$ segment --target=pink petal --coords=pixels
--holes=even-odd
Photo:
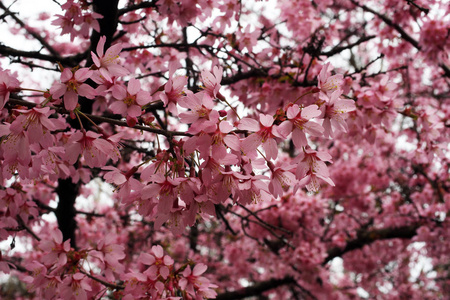
[[[310,122],[305,123],[304,126],[306,132],[311,135],[316,136],[322,136],[323,132],[324,132],[324,128],[320,125],[319,124],[312,121],[308,121]]]
[[[149,93],[145,91],[139,91],[136,96],[136,101],[140,106],[144,106],[145,105],[151,101],[151,98],[150,93]]]
[[[245,155],[246,154],[252,152],[250,151],[255,151],[262,142],[262,137],[258,134],[254,133],[252,134],[246,138],[244,140],[242,143],[242,149]]]
[[[278,134],[282,136],[283,138],[287,138],[292,131],[293,125],[291,121],[284,121],[284,122],[279,125],[278,125],[276,130]]]
[[[259,131],[260,127],[260,126],[259,122],[253,119],[249,118],[242,118],[239,123],[238,128],[242,130],[247,130],[255,132]]]
[[[233,150],[238,151],[240,150],[240,144],[239,139],[237,136],[233,135],[229,134],[231,135],[228,135],[223,138],[224,142],[226,145],[227,146]]]
[[[308,144],[307,141],[305,134],[303,131],[297,128],[296,127],[292,133],[292,139],[294,143],[295,146],[299,149],[302,147],[306,146]]]
[[[232,129],[233,131],[233,127],[229,122],[225,121],[224,121],[219,123],[219,130],[223,133],[229,133]]]
[[[106,37],[105,36],[101,36],[99,40],[96,48],[98,56],[101,57],[103,56],[104,50],[104,46],[106,41]]]
[[[204,264],[200,263],[196,265],[193,270],[192,273],[193,276],[198,276],[202,274],[207,270],[207,266]]]
[[[79,82],[83,82],[92,76],[93,71],[88,69],[89,68],[82,68],[78,70],[77,70],[74,75],[75,79]]]
[[[271,127],[273,123],[274,120],[272,116],[270,115],[268,115],[260,114],[260,121],[263,126],[267,127]]]
[[[119,85],[114,85],[112,88],[112,93],[113,97],[119,100],[125,99],[127,96],[127,91],[123,86]]]
[[[141,115],[142,111],[141,107],[137,105],[132,105],[128,107],[127,112],[128,116],[133,117],[131,118],[137,117]]]
[[[129,81],[128,85],[127,90],[130,95],[135,95],[139,92],[141,88],[141,84],[140,84],[139,80],[133,78]]]
[[[51,93],[53,98],[56,99],[61,97],[67,91],[67,87],[65,84],[61,83],[54,83],[52,87],[50,89],[50,93]]]
[[[125,76],[129,74],[129,71],[124,67],[118,64],[109,64],[107,68],[110,73],[114,76],[121,77],[121,76]]]
[[[265,152],[267,160],[268,159],[275,159],[277,158],[278,150],[276,141],[272,138],[270,138],[266,140],[266,141],[262,146]]]
[[[106,61],[107,60],[112,59],[118,56],[122,49],[122,43],[113,45],[107,49],[105,56]]]
[[[78,88],[77,90],[79,95],[83,96],[89,99],[94,99],[97,94],[96,95],[96,90],[92,87],[87,84],[81,84]]]
[[[61,82],[66,82],[70,80],[73,76],[73,75],[72,71],[68,68],[65,68],[61,74]]]
[[[309,105],[309,106],[303,109],[301,113],[301,117],[305,119],[309,120],[320,115],[321,113],[317,105]]]
[[[67,91],[64,95],[64,104],[66,109],[70,111],[74,110],[76,107],[78,103],[78,95],[73,91]]]
[[[353,111],[356,109],[355,102],[352,100],[345,99],[341,99],[335,103],[334,108],[337,112],[342,113]]]
[[[288,108],[287,111],[286,115],[288,119],[293,119],[297,116],[300,111],[299,105],[295,104],[294,105]]]

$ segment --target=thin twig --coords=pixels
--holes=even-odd
[[[109,288],[119,290],[123,290],[125,287],[122,285],[118,285],[111,283],[108,282],[94,276],[88,273],[82,269],[79,269],[80,272],[90,278],[100,283]]]

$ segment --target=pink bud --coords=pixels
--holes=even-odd
[[[219,113],[220,117],[223,117],[227,116],[227,112],[224,110],[220,110]]]

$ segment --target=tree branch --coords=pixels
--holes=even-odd
[[[217,295],[216,300],[233,300],[242,299],[253,296],[259,295],[264,292],[286,285],[292,285],[290,284],[296,285],[296,281],[291,276],[287,276],[280,279],[272,279],[265,281],[260,282],[254,285],[234,291],[229,292],[225,292]]]
[[[13,18],[16,23],[17,23],[23,28],[32,36],[41,43],[42,46],[46,49],[54,56],[59,58],[61,56],[60,55],[51,45],[47,43],[47,41],[36,32],[32,30],[30,26],[25,24],[24,22],[17,17],[1,2],[0,3],[0,8],[1,8]]]
[[[377,37],[376,35],[372,35],[364,37],[361,38],[357,41],[353,43],[349,44],[345,46],[335,47],[329,51],[319,53],[321,54],[319,55],[324,55],[328,57],[332,56],[343,51],[344,50],[353,48],[353,47],[363,43]]]
[[[354,250],[359,249],[366,245],[368,245],[378,240],[393,239],[397,238],[406,239],[410,239],[416,235],[416,231],[420,226],[418,223],[413,225],[400,227],[390,228],[377,229],[369,231],[359,231],[355,239],[347,242],[347,245],[343,248],[333,248],[328,251],[328,255],[322,264],[324,265],[336,257],[340,257],[346,253]]]
[[[354,0],[350,0],[354,5],[363,9],[364,11],[369,12],[377,16],[389,26],[395,29],[400,34],[403,39],[407,41],[412,45],[418,50],[421,51],[421,48],[418,41],[417,41],[408,34],[401,26],[396,23],[395,24],[392,20],[385,16],[364,5],[359,4],[359,3]],[[450,77],[450,68],[446,65],[443,63],[439,64],[439,65],[443,70],[446,77]],[[408,4],[414,4],[414,2],[408,0]]]
[[[72,67],[76,66],[79,62],[85,58],[88,52],[84,52],[73,56],[67,57],[63,57],[46,54],[43,54],[37,51],[28,51],[18,50],[4,45],[0,45],[0,53],[4,56],[18,57],[22,57],[42,60],[54,63],[60,62],[61,64],[66,65]]]
[[[158,1],[154,0],[153,1],[147,2],[142,2],[138,4],[125,7],[126,8],[119,9],[118,13],[120,17],[122,15],[123,15],[128,12],[134,11],[139,9],[152,8],[157,8],[156,2]]]
[[[133,127],[129,127],[126,121],[100,116],[85,113],[83,114],[93,121],[96,121],[100,123],[108,123],[114,125],[122,126],[153,133],[163,135],[167,137],[180,136],[191,136],[193,135],[185,132],[171,131],[149,127],[148,126],[136,125]],[[37,104],[20,99],[10,98],[7,103],[25,106],[29,108],[37,107]],[[70,112],[61,107],[50,107],[53,109],[62,114],[70,114]],[[159,107],[159,104],[154,104]]]
[[[406,33],[402,27],[385,16],[364,5],[359,4],[359,3],[354,0],[350,0],[354,5],[363,9],[364,11],[369,12],[375,15],[385,22],[388,25],[396,30],[402,37],[404,39],[407,41],[417,49],[418,49],[420,52],[421,48],[418,42],[408,34]]]

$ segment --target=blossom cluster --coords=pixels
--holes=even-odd
[[[57,19],[51,23],[62,28],[62,34],[69,34],[72,42],[77,36],[80,36],[86,38],[88,37],[92,29],[98,32],[101,31],[98,20],[104,17],[96,12],[92,12],[89,8],[87,4],[82,1],[78,2],[79,1],[70,0],[60,6],[65,11],[64,15],[56,15]]]
[[[37,27],[13,11],[17,4],[0,5],[2,23],[39,45],[35,50],[14,49],[4,40],[0,45],[0,114],[0,272],[9,273],[11,284],[26,282],[28,291],[18,288],[10,298],[79,299],[191,299],[247,297],[282,299],[304,298],[331,299],[357,298],[367,291],[367,298],[411,298],[438,299],[448,290],[448,236],[449,189],[448,136],[450,109],[448,98],[448,20],[440,16],[449,9],[442,1],[402,1],[382,0],[367,4],[362,1],[250,1],[218,0],[100,1],[68,0],[58,6],[64,11],[52,21],[70,40],[57,37],[47,21],[51,14],[40,14]],[[13,65],[25,67],[15,73],[6,69],[8,56]],[[433,270],[417,272],[425,257]],[[49,75],[53,83],[33,78],[41,72]]]
[[[62,233],[58,230],[52,230],[52,240],[42,241],[39,245],[39,249],[47,253],[28,264],[27,268],[30,273],[24,280],[29,283],[30,291],[34,292],[40,297],[48,299],[58,296],[67,299],[73,299],[81,300],[90,299],[96,295],[105,294],[107,290],[101,290],[97,282],[106,282],[120,290],[116,296],[121,293],[122,299],[190,299],[215,298],[216,294],[214,290],[217,286],[210,283],[208,279],[202,276],[208,267],[202,263],[196,264],[192,269],[190,263],[178,266],[170,256],[166,254],[161,246],[153,246],[149,253],[141,253],[138,261],[143,268],[126,272],[121,261],[125,258],[124,247],[116,242],[111,234],[100,240],[90,248],[76,250],[70,247],[70,240],[62,241]],[[124,285],[116,285],[120,278]]]
[[[101,97],[109,99],[107,109],[126,118],[127,124],[134,127],[149,104],[161,101],[166,108],[183,123],[190,126],[184,138],[168,140],[174,152],[158,149],[158,154],[151,160],[141,163],[142,167],[123,172],[113,167],[105,167],[105,181],[115,185],[124,205],[134,204],[141,215],[152,217],[157,227],[168,221],[176,233],[194,224],[198,212],[204,217],[215,214],[214,205],[224,203],[231,198],[234,203],[246,204],[281,196],[285,190],[305,187],[310,191],[319,191],[320,180],[334,186],[325,162],[331,163],[331,157],[324,152],[312,150],[307,137],[333,137],[338,133],[349,132],[345,117],[356,108],[354,100],[342,99],[342,75],[329,75],[330,63],[324,66],[318,77],[318,86],[306,93],[317,95],[315,103],[306,105],[297,103],[302,96],[288,104],[273,115],[261,113],[240,118],[233,122],[228,116],[231,112],[215,108],[219,105],[227,106],[227,100],[220,92],[223,69],[215,66],[212,73],[206,70],[201,73],[203,85],[199,92],[193,93],[185,87],[186,79],[175,75],[172,69],[168,82],[153,95],[143,89],[137,79],[130,79],[126,85],[120,78],[129,74],[121,64],[120,58],[121,44],[116,44],[104,51],[105,37],[101,37],[96,53],[91,53],[94,64],[92,68],[62,68],[60,82],[56,82],[44,95],[48,99],[37,107],[17,110],[18,116],[9,123],[1,125],[3,139],[1,147],[4,159],[2,175],[9,179],[17,169],[21,179],[57,175],[63,178],[75,175],[73,165],[79,162],[91,168],[104,166],[109,159],[115,162],[119,159],[120,136],[112,136],[96,125],[97,132],[84,128],[67,131],[65,121],[49,117],[56,111],[52,107],[60,105],[79,119],[87,117],[80,110],[79,97],[90,99]],[[280,165],[277,161],[279,144],[287,139],[291,139],[299,154],[298,158]],[[89,78],[97,84],[95,88],[86,83]],[[32,154],[39,154],[40,160],[31,160]],[[56,131],[63,131],[55,135],[49,134]],[[21,151],[11,151],[18,146]],[[137,172],[140,180],[134,179]],[[3,77],[11,76],[3,72]]]

